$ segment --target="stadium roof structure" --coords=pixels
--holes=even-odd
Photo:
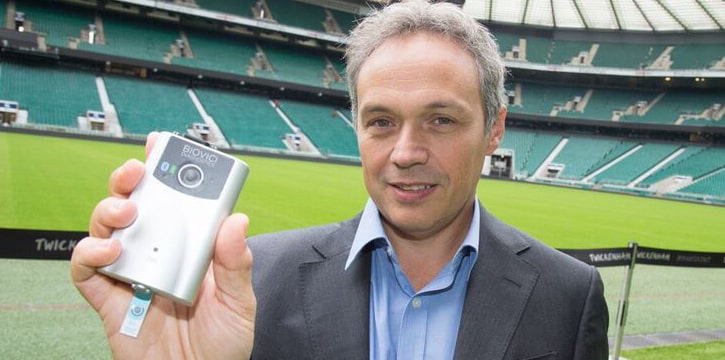
[[[702,32],[725,31],[725,1],[721,0],[446,0],[453,3],[460,4],[466,12],[483,22],[544,27],[558,29],[572,29],[639,32]],[[397,0],[325,0],[331,2],[342,2],[379,5]]]
[[[464,10],[481,21],[490,22],[572,29],[631,31],[677,32],[706,31],[725,31],[725,1],[721,0],[466,0],[463,5]]]

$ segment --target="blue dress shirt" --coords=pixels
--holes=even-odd
[[[478,200],[475,200],[473,218],[468,232],[456,254],[441,270],[439,274],[419,292],[415,291],[400,267],[397,256],[385,234],[377,207],[370,198],[365,206],[347,261],[346,268],[357,259],[361,250],[369,244],[372,248],[372,258],[370,304],[370,359],[376,360],[403,359],[452,359],[455,351],[455,345],[467,287],[468,278],[478,255],[479,226],[480,214]]]

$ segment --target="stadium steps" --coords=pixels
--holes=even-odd
[[[679,190],[680,193],[704,194],[712,196],[725,198],[725,166],[713,171],[693,181],[693,183]]]
[[[45,36],[47,45],[62,47],[70,47],[70,43],[80,39],[82,30],[88,29],[88,24],[95,22],[93,13],[88,11],[75,9],[70,11],[62,7],[42,5],[31,2],[20,2],[16,1],[16,11],[20,11],[26,13],[26,21],[32,22],[32,31],[41,34]]]
[[[607,153],[611,152],[620,142],[619,140],[606,138],[577,135],[578,136],[569,136],[569,140],[566,145],[552,162],[564,165],[564,169],[559,174],[559,179],[574,180],[581,180],[589,171],[594,166],[596,162],[605,157]]]
[[[337,110],[331,107],[327,106],[305,103],[290,100],[280,101],[280,107],[297,127],[311,140],[324,156],[337,156],[355,158],[359,158],[359,153],[357,145],[357,141],[354,130],[350,124],[342,118],[337,115]]]
[[[126,135],[146,136],[149,132],[162,130],[174,132],[185,133],[187,127],[194,123],[203,121],[186,92],[186,86],[178,84],[123,77],[111,74],[103,76],[109,97],[116,108],[120,122]]]
[[[187,29],[185,32],[190,45],[194,50],[194,59],[185,57],[175,57],[170,61],[174,64],[242,75],[251,75],[250,71],[251,61],[257,50],[254,42],[237,36],[217,33],[194,29]]]
[[[687,148],[681,147],[665,158],[654,166],[649,169],[641,175],[628,184],[627,187],[632,188],[636,186],[642,181],[668,164],[673,160],[679,156],[686,151]]]
[[[187,89],[187,93],[193,104],[202,118],[204,124],[206,124],[209,128],[208,138],[204,140],[216,147],[223,148],[230,148],[230,144],[226,139],[221,130],[212,116],[210,116],[201,102],[193,89]]]
[[[592,178],[596,183],[604,183],[618,185],[627,185],[634,181],[638,176],[642,174],[678,149],[680,145],[671,144],[647,143],[638,146],[636,151],[628,153],[617,159],[615,163],[605,169]]]
[[[258,148],[278,151],[287,149],[282,140],[286,134],[293,131],[276,113],[268,98],[262,96],[242,94],[235,92],[209,88],[195,88],[195,93],[208,113],[214,120],[232,147],[240,149],[249,149]]]

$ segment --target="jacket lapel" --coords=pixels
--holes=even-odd
[[[311,347],[314,359],[367,359],[369,355],[369,324],[370,254],[366,252],[345,271],[345,265],[359,219],[347,223],[334,233],[315,244],[314,249],[322,256],[319,261],[303,263],[299,266],[300,281],[299,282],[302,305],[306,324],[309,330]]]
[[[479,246],[479,257],[470,277],[456,346],[455,359],[503,359],[538,277],[538,273],[532,266],[520,259],[518,255],[529,247],[529,243],[481,207],[481,224]]]

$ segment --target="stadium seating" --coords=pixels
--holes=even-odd
[[[626,157],[614,165],[598,175],[593,180],[598,183],[606,183],[620,185],[626,185],[632,182],[640,175],[661,161],[680,147],[678,144],[668,144],[651,142],[645,144],[635,152],[630,154]]]
[[[675,46],[671,54],[672,61],[673,59],[672,69],[706,69],[712,67],[713,64],[724,57],[725,57],[725,44],[719,43],[721,44],[682,44]]]
[[[620,116],[631,107],[636,108],[637,102],[641,100],[645,101],[656,97],[658,93],[650,91],[643,91],[623,89],[591,89],[591,95],[587,100],[581,111],[577,110],[561,110],[557,115],[561,117],[573,117],[585,120],[590,120],[613,121],[619,117],[614,113],[619,113]]]
[[[356,137],[352,126],[337,114],[337,109],[327,106],[299,102],[295,101],[286,100],[280,102],[280,107],[287,115],[304,133],[314,144],[323,155],[334,156],[359,157]]]
[[[565,165],[564,169],[559,174],[559,178],[571,180],[580,180],[594,170],[594,165],[599,163],[613,151],[623,140],[602,137],[598,137],[579,135],[568,137],[568,141],[566,145],[553,160],[553,163]]]
[[[88,25],[95,22],[93,12],[81,10],[68,10],[64,8],[51,7],[29,2],[16,2],[16,11],[25,12],[26,20],[32,22],[32,31],[38,33],[45,35],[47,44],[60,47],[69,47],[69,39],[81,39],[81,30],[88,29]]]
[[[111,101],[116,107],[121,125],[125,134],[145,135],[152,131],[162,130],[176,132],[185,133],[187,127],[196,122],[204,122],[187,93],[186,86],[164,82],[144,81],[134,78],[129,78],[112,75],[105,75],[104,80]]]
[[[688,146],[687,151],[679,156],[671,162],[658,171],[654,173],[638,185],[640,187],[648,187],[671,176],[677,175],[690,176],[696,179],[701,177],[717,169],[725,164],[725,148],[697,146]]]
[[[286,133],[292,132],[291,128],[279,117],[270,104],[270,99],[258,96],[248,95],[208,88],[196,88],[194,91],[208,113],[221,129],[228,142],[237,147],[258,147],[274,149],[286,149],[282,141]]]
[[[503,149],[513,149],[515,153],[515,166],[514,173],[515,177],[527,177],[532,176],[537,169],[551,152],[561,139],[561,135],[540,131],[522,130],[514,128],[508,128],[500,147]]]
[[[714,104],[718,103],[722,104],[725,103],[725,93],[709,90],[697,90],[689,89],[687,90],[671,90],[664,93],[659,97],[646,100],[653,105],[647,112],[641,115],[624,115],[620,121],[653,123],[662,124],[676,124],[680,115],[689,115],[697,117]],[[725,125],[725,121],[721,122],[713,122],[708,123],[714,125]]]
[[[719,169],[712,174],[704,176],[692,184],[681,189],[677,192],[683,193],[702,194],[725,198],[725,170]]]
[[[254,41],[231,35],[192,29],[187,29],[185,32],[194,58],[181,57],[177,56],[172,58],[171,63],[192,67],[244,75],[249,73],[248,67],[251,66],[251,60],[254,56],[257,50]]]
[[[579,55],[583,52],[589,52],[591,48],[592,44],[591,42],[564,40],[555,40],[551,42],[550,57],[550,64],[557,64],[587,65],[586,63],[582,63]],[[571,60],[576,59],[575,62]]]
[[[614,42],[600,42],[598,51],[592,62],[593,66],[633,69],[643,69],[650,65],[665,49],[664,45],[633,44]]]
[[[514,113],[521,113],[535,115],[550,116],[555,107],[562,108],[577,97],[584,97],[588,89],[584,87],[570,86],[555,86],[544,84],[528,82],[521,82],[521,106],[509,106],[510,111]]]
[[[163,62],[167,54],[171,52],[171,47],[180,36],[178,29],[174,25],[158,22],[151,23],[147,21],[135,19],[114,14],[105,13],[102,17],[106,44],[93,44],[81,43],[79,48],[85,50],[158,62]]]
[[[325,19],[326,15],[323,8],[315,5],[295,1],[283,0],[276,1],[272,0],[265,0],[270,9],[274,18],[278,23],[317,31],[324,32],[325,30],[322,24]]]
[[[0,73],[2,77],[0,84],[0,99],[17,101],[21,109],[29,111],[28,122],[65,127],[78,128],[77,117],[85,114],[87,110],[102,110],[95,82],[95,77],[92,73],[85,71],[3,61],[5,62],[0,62]]]
[[[257,76],[292,82],[305,84],[318,87],[323,87],[322,74],[327,64],[323,55],[314,50],[302,49],[297,49],[273,43],[265,43],[261,46],[268,60],[273,65],[274,71],[270,72],[259,72]]]

